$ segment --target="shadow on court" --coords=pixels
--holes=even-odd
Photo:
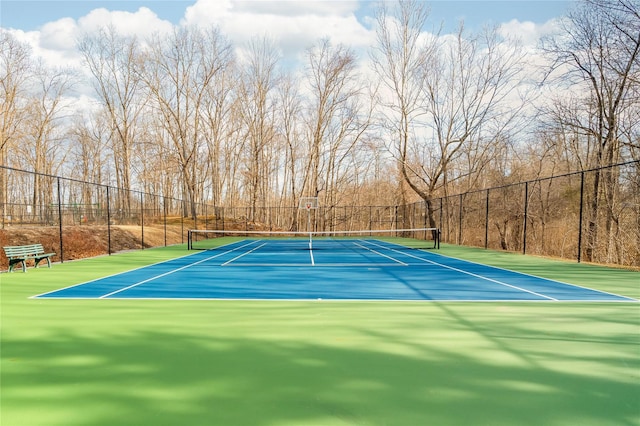
[[[289,425],[293,424],[494,425],[630,425],[639,421],[637,307],[629,305],[542,305],[493,304],[490,308],[470,304],[284,303],[220,302],[193,303],[63,302],[42,304],[38,309],[28,308],[33,327],[21,334],[15,317],[2,327],[2,425]],[[602,323],[602,316],[614,322]]]

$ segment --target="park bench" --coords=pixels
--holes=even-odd
[[[30,259],[34,259],[36,269],[40,261],[46,260],[49,268],[51,267],[50,257],[55,255],[55,253],[45,253],[43,246],[40,244],[30,244],[32,245],[12,246],[7,246],[3,247],[6,255],[9,261],[9,272],[12,272],[16,264],[22,263],[23,272],[26,272],[26,261]]]

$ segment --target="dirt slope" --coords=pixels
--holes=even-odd
[[[107,226],[64,226],[63,231],[63,248],[65,261],[107,254],[109,247],[109,231]],[[35,243],[41,243],[47,252],[54,252],[58,254],[52,260],[59,261],[60,248],[59,227],[10,227],[0,230],[0,246],[21,245]],[[115,252],[142,248],[142,229],[138,226],[129,226],[113,225],[110,230],[111,252]],[[165,246],[165,231],[163,226],[144,226],[144,247]],[[186,234],[183,239],[180,226],[167,226],[166,244],[171,245],[186,242]],[[8,261],[3,251],[0,251],[0,272],[8,269]]]

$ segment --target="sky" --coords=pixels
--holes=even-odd
[[[77,42],[85,35],[96,35],[106,26],[112,25],[119,34],[135,36],[141,40],[156,34],[168,34],[177,27],[194,25],[208,27],[215,26],[231,42],[241,60],[249,43],[267,36],[281,55],[279,66],[302,73],[308,60],[308,50],[322,39],[328,39],[332,45],[344,45],[354,52],[359,61],[358,67],[364,78],[376,78],[371,68],[369,53],[376,43],[375,26],[375,12],[379,2],[360,0],[154,0],[0,0],[0,30],[9,32],[17,41],[31,46],[32,58],[53,69],[65,68],[74,71],[73,89],[66,93],[66,105],[76,111],[88,111],[100,106],[90,82],[92,78],[77,47]],[[448,34],[456,31],[461,21],[468,32],[478,32],[486,25],[497,26],[499,35],[520,38],[527,64],[523,67],[531,66],[531,75],[535,75],[538,66],[546,63],[535,47],[542,36],[555,33],[559,27],[558,22],[578,0],[436,0],[427,2],[430,12],[425,32],[438,33],[447,40]],[[392,4],[396,0],[384,0]]]
[[[110,11],[123,11],[134,13],[142,7],[146,7],[156,14],[159,19],[178,24],[184,17],[187,8],[195,3],[195,0],[121,0],[117,1],[91,0],[2,0],[0,4],[0,25],[4,28],[10,28],[28,31],[36,30],[48,23],[64,18],[78,19],[89,14],[92,10],[104,8]],[[523,22],[527,21],[542,24],[563,14],[571,2],[564,0],[437,0],[426,2],[430,5],[432,20],[436,23],[444,22],[447,27],[454,28],[461,19],[472,28],[487,23],[501,24],[515,19]],[[376,1],[323,0],[319,1],[299,0],[252,0],[248,1],[231,1],[233,7],[239,10],[261,10],[284,15],[301,4],[324,3],[327,11],[344,12],[352,12],[360,19],[371,13]],[[226,0],[199,0],[203,3],[226,3]]]
[[[378,2],[358,0],[118,0],[0,0],[0,28],[8,31],[19,40],[30,45],[35,56],[40,57],[49,65],[78,66],[82,60],[75,46],[82,35],[96,33],[99,28],[112,24],[119,32],[144,38],[158,32],[168,32],[177,26],[194,25],[217,26],[238,50],[254,39],[268,36],[278,46],[284,64],[298,66],[303,63],[307,49],[321,39],[328,38],[332,44],[342,44],[351,48],[366,61],[366,50],[375,43],[374,15]],[[454,32],[462,20],[467,30],[476,31],[487,25],[497,25],[502,33],[519,37],[525,45],[533,46],[542,35],[553,31],[555,22],[565,14],[575,0],[436,0],[426,2],[430,10],[426,31],[433,32],[442,26],[442,34]]]

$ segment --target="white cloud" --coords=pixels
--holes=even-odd
[[[197,0],[193,5],[186,7],[179,25],[216,26],[234,45],[240,54],[252,38],[267,36],[280,49],[286,66],[304,64],[307,49],[315,44],[322,38],[329,38],[332,44],[342,44],[354,50],[360,59],[363,72],[369,73],[367,51],[375,41],[375,20],[362,14],[363,2],[322,0],[318,1],[300,0]],[[113,25],[119,33],[126,35],[137,35],[142,40],[155,32],[168,33],[174,28],[173,23],[160,19],[150,8],[142,7],[135,12],[111,11],[104,8],[95,9],[79,19],[65,18],[45,24],[37,31],[26,32],[18,30],[9,30],[20,40],[32,46],[35,56],[42,57],[49,65],[80,66],[81,59],[75,45],[77,39],[84,34],[90,34],[107,25]],[[543,24],[513,20],[502,24],[499,28],[500,34],[506,37],[516,37],[521,40],[531,63],[540,64],[542,60],[534,49],[541,36],[557,31],[559,21],[551,20]],[[426,38],[434,36],[426,31],[422,36]]]
[[[40,40],[39,47],[47,50],[62,51],[67,50],[75,45],[75,39],[77,26],[74,20],[70,18],[64,18],[62,19],[45,24],[40,30]]]
[[[70,67],[79,66],[80,62],[80,56],[75,48],[74,30],[75,26],[69,27],[73,19],[52,22],[44,26],[41,31],[26,31],[11,29],[5,30],[20,42],[31,47],[33,60],[42,60],[45,65],[56,67]]]
[[[304,56],[304,51],[322,38],[328,38],[335,44],[341,43],[357,50],[366,48],[371,44],[374,34],[359,22],[355,14],[358,8],[358,1],[249,1],[227,0],[220,1],[200,0],[187,9],[181,25],[216,26],[240,49],[253,38],[267,36],[279,46],[286,61],[291,62]]]
[[[346,1],[342,0],[316,0],[230,0],[198,0],[195,4],[187,8],[183,23],[192,24],[192,23],[203,24],[218,22],[224,17],[231,15],[276,15],[284,17],[293,17],[307,15],[318,15],[323,16],[353,14],[359,9],[359,2],[355,0]]]
[[[325,15],[342,15],[355,12],[359,7],[358,1],[353,0],[349,1],[339,0],[302,0],[261,0],[241,1],[234,1],[234,8],[240,11],[250,11],[254,13],[271,13],[285,16],[287,15],[292,16],[308,14]]]
[[[499,33],[504,37],[518,38],[526,47],[535,47],[541,38],[541,37],[555,33],[558,29],[558,20],[551,20],[543,24],[538,24],[528,21],[522,22],[516,19],[510,21],[499,26]]]
[[[120,34],[130,36],[135,35],[144,38],[156,32],[167,32],[171,30],[172,26],[170,22],[160,19],[153,11],[146,7],[141,7],[134,13],[123,11],[110,11],[103,8],[95,9],[85,16],[78,19],[78,25],[81,31],[89,33],[95,32],[97,29],[112,25]]]
[[[71,18],[64,18],[47,23],[37,31],[7,30],[17,39],[30,45],[35,56],[42,59],[45,63],[51,66],[66,66],[79,67],[81,63],[81,58],[76,48],[77,40],[84,34],[92,34],[107,25],[113,25],[122,35],[136,35],[143,39],[155,32],[163,32],[170,31],[173,27],[171,23],[161,19],[152,11],[144,6],[134,13],[121,11],[110,11],[103,8],[95,9],[77,21]]]
[[[211,24],[217,24],[223,20],[227,16],[231,13],[233,6],[231,0],[207,1],[201,1],[196,2],[194,5],[187,7],[182,23],[184,25],[201,25],[205,26]]]

